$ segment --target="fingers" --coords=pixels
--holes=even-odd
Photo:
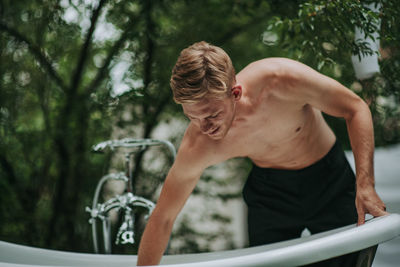
[[[363,211],[357,211],[358,215],[358,219],[357,226],[359,226],[365,223],[365,212]]]
[[[389,215],[390,213],[385,211],[381,214],[383,215],[379,215],[382,216]]]
[[[371,215],[375,216],[373,217],[378,217],[387,215],[390,213],[386,212],[386,208],[385,207],[381,209],[379,208],[376,209],[373,214],[371,212]]]
[[[367,213],[373,215],[371,216],[377,217],[384,216],[389,214],[386,210],[386,206],[376,193],[374,190],[375,193],[371,195],[367,196],[360,193],[356,195],[356,206],[358,218],[357,223],[358,226],[364,224],[365,222],[365,216]]]
[[[379,202],[374,205],[371,205],[369,209],[365,211],[367,212],[374,216],[374,217],[378,217],[383,216],[389,214],[386,211],[386,206],[381,200],[380,204]]]
[[[372,211],[374,212],[370,211],[366,211],[373,216],[376,217],[384,216],[389,214],[390,213],[386,212],[386,207],[379,208],[377,207]],[[365,223],[365,216],[366,212],[363,210],[359,210],[357,211],[358,217],[357,226],[359,226]]]

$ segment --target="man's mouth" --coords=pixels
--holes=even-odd
[[[219,131],[220,127],[217,127],[216,129],[209,133],[209,135],[214,135]]]

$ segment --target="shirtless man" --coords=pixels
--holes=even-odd
[[[222,49],[201,41],[183,50],[173,70],[171,84],[175,101],[182,105],[183,111],[190,121],[177,154],[176,160],[168,173],[160,197],[147,225],[140,244],[138,265],[155,265],[159,263],[168,241],[175,220],[198,181],[203,171],[208,167],[234,157],[249,157],[254,164],[243,191],[244,199],[248,206],[249,238],[251,246],[270,243],[298,237],[305,226],[314,233],[354,223],[363,224],[367,213],[377,216],[387,215],[385,206],[374,189],[373,155],[374,147],[373,127],[369,107],[357,95],[337,82],[296,61],[282,58],[270,58],[253,62],[236,75],[229,57]],[[323,118],[321,111],[332,116],[345,118],[356,165],[356,183],[355,177],[334,134]]]

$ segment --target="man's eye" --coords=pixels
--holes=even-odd
[[[216,114],[212,116],[210,116],[210,118],[214,118],[219,117],[217,116],[221,113],[217,113],[219,114]]]

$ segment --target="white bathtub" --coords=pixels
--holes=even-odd
[[[161,263],[163,266],[198,267],[216,266],[220,267],[251,266],[297,266],[311,263],[357,251],[369,251],[365,248],[370,248],[394,238],[400,235],[400,214],[392,214],[383,217],[372,219],[358,227],[352,225],[310,236],[263,246],[227,251],[207,253],[164,256]],[[104,267],[135,266],[137,257],[126,255],[104,255],[66,252],[28,247],[0,241],[0,266],[14,267],[73,266],[95,266]],[[364,257],[371,256],[371,253],[366,253]]]

